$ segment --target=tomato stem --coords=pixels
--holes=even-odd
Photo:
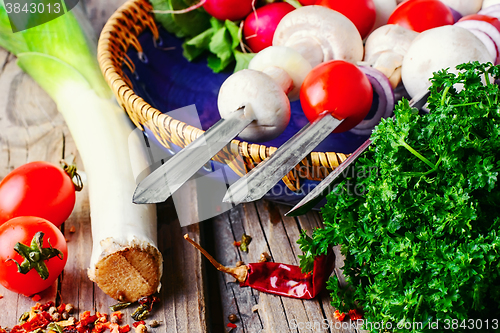
[[[80,175],[78,174],[76,165],[74,164],[69,164],[66,160],[62,159],[60,162],[61,166],[65,172],[66,172],[73,182],[74,187],[76,192],[80,192],[83,188],[83,182]]]
[[[19,273],[26,274],[34,268],[42,279],[45,280],[49,277],[49,271],[44,261],[56,257],[62,260],[63,258],[63,253],[59,250],[53,248],[48,240],[49,246],[48,248],[43,248],[43,242],[44,232],[37,232],[32,239],[30,246],[25,245],[19,242],[15,245],[14,250],[23,257],[23,261],[20,265],[15,259],[9,259],[6,261],[12,261],[16,264]]]

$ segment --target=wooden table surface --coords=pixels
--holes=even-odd
[[[301,252],[296,242],[302,229],[309,232],[322,224],[320,216],[315,212],[296,218],[283,216],[289,207],[265,201],[241,205],[219,216],[192,226],[180,228],[172,201],[158,205],[158,222],[159,246],[164,258],[164,273],[160,295],[161,301],[152,318],[162,322],[161,326],[149,331],[158,332],[225,332],[229,314],[235,314],[239,319],[235,332],[355,332],[351,329],[321,328],[325,320],[335,324],[334,309],[329,302],[329,297],[326,291],[316,299],[305,301],[270,295],[247,288],[240,288],[234,279],[215,270],[182,236],[186,232],[200,242],[224,265],[233,266],[240,260],[246,263],[257,262],[262,252],[267,252],[273,261],[298,265],[298,256]],[[0,180],[15,168],[31,161],[42,160],[57,164],[63,154],[79,155],[62,117],[50,97],[28,76],[19,69],[14,56],[0,49]],[[116,303],[87,278],[87,270],[91,248],[90,218],[88,194],[85,190],[77,194],[77,202],[73,213],[62,227],[68,242],[69,258],[65,269],[58,282],[41,294],[41,302],[51,301],[73,303],[79,312],[88,310],[110,313],[108,306]],[[0,327],[13,327],[21,315],[36,303],[30,298],[15,294],[0,286]],[[109,16],[124,0],[102,1],[88,0],[83,2],[96,31],[100,31]],[[233,244],[244,232],[253,238],[248,253],[239,251]],[[337,255],[337,267],[342,266],[342,257]],[[310,329],[305,326],[316,322],[316,328]],[[133,309],[125,309],[129,315]],[[73,227],[76,232],[68,232]]]

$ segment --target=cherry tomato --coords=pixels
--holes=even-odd
[[[302,6],[313,5],[315,4],[316,0],[298,0],[299,2]]]
[[[373,0],[317,0],[315,4],[330,8],[339,12],[344,15],[352,21],[358,30],[363,39],[366,37],[373,27],[376,17],[376,9]]]
[[[492,24],[496,29],[500,31],[500,20],[499,20],[495,17],[486,15],[476,14],[473,14],[462,17],[460,20],[459,18],[459,22],[462,21],[470,20],[483,21]]]
[[[247,44],[254,53],[256,53],[267,47],[272,45],[274,33],[279,23],[284,16],[296,8],[285,2],[280,2],[278,3],[271,3],[259,8],[254,12],[247,16],[244,22],[243,31],[243,35]]]
[[[324,111],[329,111],[336,119],[345,119],[343,123],[333,132],[337,133],[346,131],[357,125],[360,121],[364,119],[370,110],[373,97],[373,89],[368,79],[364,73],[353,64],[342,60],[334,60],[317,65],[307,76],[303,83],[300,93],[300,99],[303,111],[308,119],[312,122]]]
[[[30,162],[16,169],[4,178],[0,184],[0,225],[12,218],[20,216],[35,216],[44,218],[59,226],[70,216],[75,204],[75,191],[73,183],[71,179],[61,168],[45,162]]]
[[[254,0],[207,0],[203,7],[207,13],[216,18],[223,21],[228,20],[235,21],[243,19],[252,11],[252,4]]]
[[[398,5],[388,20],[388,24],[396,24],[408,29],[418,32],[420,32],[437,27],[447,25],[451,25],[454,23],[454,19],[451,10],[442,2],[438,0],[409,0]]]
[[[63,270],[67,260],[67,245],[64,236],[59,229],[50,222],[42,218],[36,217],[18,217],[8,221],[0,226],[0,283],[6,288],[12,291],[28,296],[35,294],[44,290],[51,286]],[[61,251],[58,255],[46,260],[40,260],[37,264],[41,267],[45,266],[48,272],[48,277],[44,280],[35,269],[31,269],[25,274],[18,272],[18,268],[15,263],[22,264],[25,259],[13,249],[18,242],[30,248],[33,239],[38,232],[43,232],[42,248],[47,249],[54,248],[46,251],[54,252]],[[40,255],[35,252],[31,253],[35,253],[29,257],[35,258]]]

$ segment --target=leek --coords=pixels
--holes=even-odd
[[[125,113],[112,98],[112,93],[102,76],[95,57],[96,44],[89,32],[89,25],[79,7],[47,23],[13,34],[3,1],[0,0],[0,46],[17,56],[19,66],[35,80],[55,101],[71,132],[83,161],[88,180],[93,243],[91,259],[88,275],[105,293],[118,300],[131,302],[158,291],[162,270],[162,257],[156,245],[156,210],[154,205],[134,205],[131,200],[136,184],[135,176],[148,167],[147,156],[140,137]]]

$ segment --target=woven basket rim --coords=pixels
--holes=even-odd
[[[130,118],[139,129],[144,130],[144,124],[154,134],[156,138],[163,146],[170,148],[171,143],[183,148],[204,133],[204,131],[175,119],[153,107],[134,92],[131,82],[123,72],[122,67],[127,66],[133,72],[135,67],[126,54],[130,47],[134,47],[138,52],[142,52],[142,48],[137,38],[145,29],[150,29],[155,39],[160,36],[152,12],[152,5],[146,0],[129,0],[118,9],[109,19],[102,30],[98,45],[98,59],[101,70],[105,78],[123,109],[127,112]],[[259,144],[249,143],[242,140],[233,139],[227,149],[215,156],[213,160],[227,164],[238,174],[242,176],[257,164],[271,155],[277,148]],[[292,171],[282,179],[291,190],[295,191],[299,189],[299,177],[315,180],[321,180],[347,158],[346,154],[330,152],[312,152],[300,163],[309,170],[298,174]],[[245,161],[245,171],[232,165],[230,155],[236,155],[242,156]],[[311,169],[326,168],[320,171]]]

